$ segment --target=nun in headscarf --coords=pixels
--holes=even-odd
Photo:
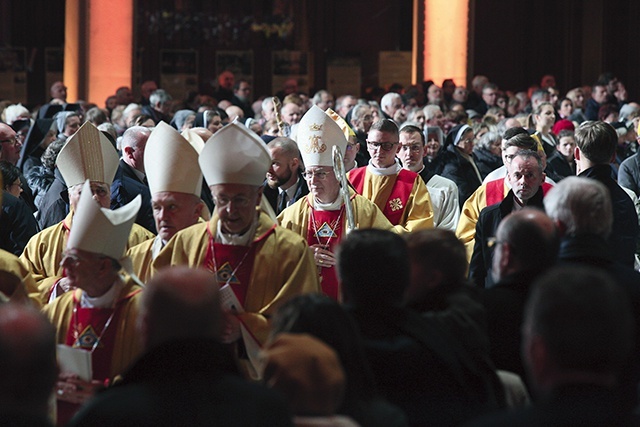
[[[475,163],[472,155],[474,144],[474,133],[472,128],[466,124],[459,124],[452,128],[445,140],[445,146],[442,156],[443,169],[440,175],[455,182],[458,187],[460,207],[467,199],[482,183],[481,175]]]
[[[173,118],[170,123],[174,128],[180,132],[193,127],[196,116],[196,112],[191,110],[185,109],[183,110],[179,110],[175,113]]]

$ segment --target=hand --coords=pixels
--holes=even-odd
[[[61,373],[56,384],[56,393],[57,399],[63,401],[75,404],[82,404],[91,398],[97,390],[104,386],[102,381],[94,380],[88,382],[81,379],[75,374],[69,373]]]
[[[241,338],[240,322],[236,315],[231,313],[225,312],[223,314],[223,327],[222,334],[221,338],[222,342],[226,344],[234,342]]]
[[[336,259],[334,253],[326,249],[324,245],[315,244],[310,246],[310,250],[312,251],[314,258],[315,264],[319,267],[330,268],[336,264]]]
[[[57,294],[60,295],[69,291],[75,289],[75,287],[70,286],[69,279],[66,277],[62,277],[57,283],[58,290]]]

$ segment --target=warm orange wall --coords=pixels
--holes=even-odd
[[[465,85],[466,81],[467,62],[468,18],[469,0],[423,0],[425,12],[424,21],[425,30],[424,35],[424,80],[432,80],[438,84],[447,78],[451,78],[459,85]]]
[[[133,11],[134,0],[71,0],[66,0],[65,32],[64,81],[68,88],[68,101],[74,102],[79,98],[103,107],[108,96],[114,94],[116,89],[121,86],[131,86],[132,82]],[[86,17],[80,4],[81,1],[86,9]]]
[[[80,58],[79,25],[80,20],[79,15],[79,0],[66,0],[65,7],[65,33],[64,56],[64,63],[63,80],[67,87],[67,101],[74,102],[79,98],[79,92],[83,92],[79,87],[79,62]]]
[[[87,30],[88,38],[88,69],[87,81],[88,91],[87,100],[103,107],[106,99],[109,95],[115,94],[115,90],[122,85],[131,87],[132,81],[133,12],[134,0],[89,0],[89,26]]]

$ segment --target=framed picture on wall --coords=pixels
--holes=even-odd
[[[250,83],[253,83],[254,61],[253,51],[248,50],[240,50],[236,51],[216,51],[216,76],[226,70],[233,72],[236,82],[240,79],[246,80]]]
[[[160,51],[160,86],[170,94],[175,99],[185,99],[190,91],[198,91],[198,52],[194,50],[164,49]]]
[[[0,48],[0,98],[8,99],[15,103],[27,103],[27,87],[26,64],[26,48],[11,47],[13,48]]]
[[[300,51],[274,51],[272,54],[272,90],[274,93],[280,91],[284,86],[285,82],[292,79],[297,81],[297,86],[299,91],[309,93],[309,89],[312,85],[313,76],[312,72],[313,66],[311,53]]]

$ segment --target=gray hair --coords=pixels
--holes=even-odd
[[[385,110],[389,107],[390,107],[394,100],[398,99],[402,100],[402,96],[397,93],[393,92],[389,92],[382,97],[380,104],[382,109]]]
[[[613,219],[611,198],[608,189],[601,183],[591,179],[576,177],[567,177],[550,190],[544,199],[545,210],[550,218],[563,224],[566,228],[566,235],[594,234],[607,239],[612,230]]]
[[[495,141],[501,142],[502,138],[498,132],[493,131],[489,131],[483,135],[478,142],[477,146],[482,149],[489,150],[491,149],[492,143],[497,142]]]
[[[441,108],[437,105],[431,105],[431,104],[424,107],[424,111],[426,120],[430,120],[434,118],[436,113],[438,112],[442,112]]]
[[[164,104],[172,100],[172,98],[165,90],[161,89],[158,89],[152,93],[149,98],[150,104],[153,106],[157,104],[157,103]]]

